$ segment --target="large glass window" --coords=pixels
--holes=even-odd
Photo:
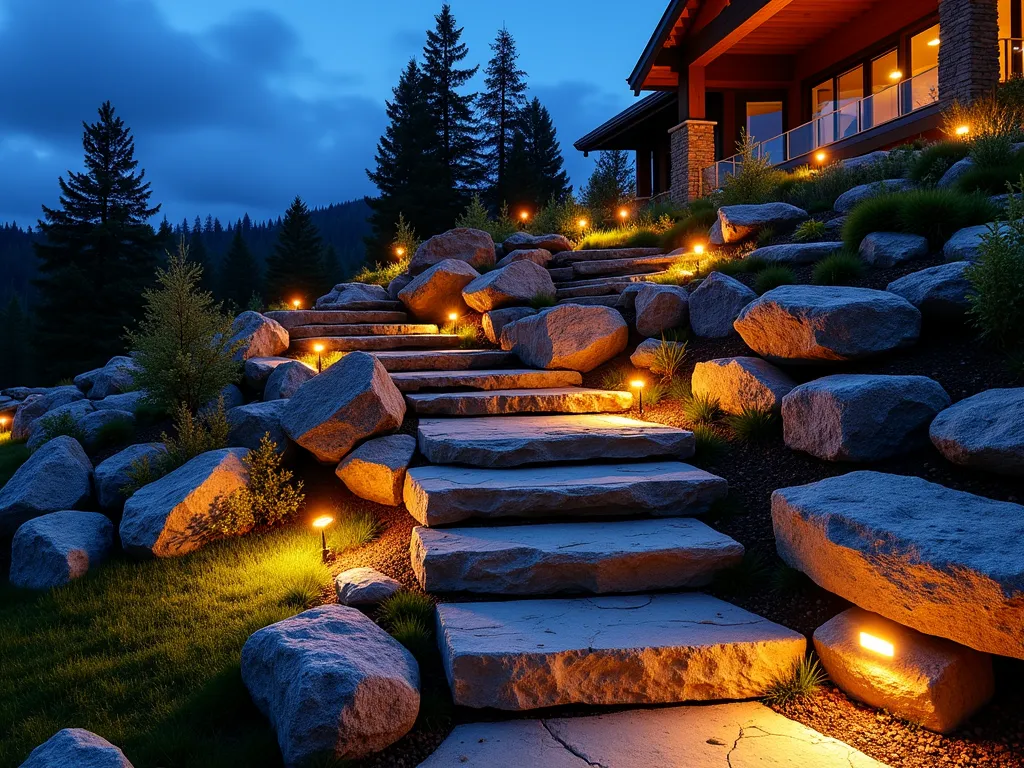
[[[767,142],[762,148],[762,152],[768,156],[774,163],[783,161],[782,142],[768,142],[772,138],[780,137],[783,132],[783,101],[747,101],[746,106],[746,131],[754,142]]]
[[[871,60],[870,73],[871,99],[864,112],[865,128],[888,121],[899,116],[899,90],[898,83],[903,73],[899,71],[897,50],[893,49]]]
[[[1012,76],[1024,73],[1024,49],[1022,22],[1022,0],[998,0],[997,8],[998,14],[998,29],[1000,53],[1000,67],[1001,79],[1007,79]]]
[[[834,80],[830,78],[812,89],[812,116],[815,124],[816,144],[820,145],[834,141],[834,131],[833,120],[829,116],[835,109]]]
[[[938,92],[938,55],[941,42],[939,25],[935,25],[911,37],[910,54],[910,74],[912,78],[909,88],[910,108],[915,109],[937,100]]]
[[[858,114],[858,103],[864,96],[864,66],[859,66],[837,77],[837,109],[839,113],[837,121],[837,134],[840,139],[857,133],[859,129]]]

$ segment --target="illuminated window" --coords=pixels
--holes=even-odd
[[[910,75],[914,76],[938,66],[939,45],[935,41],[941,42],[939,25],[935,25],[911,37],[911,48]]]
[[[779,101],[748,101],[746,105],[746,132],[756,141],[763,141],[779,135],[783,132],[783,103]]]
[[[895,118],[899,116],[899,93],[898,80],[892,76],[900,71],[897,52],[895,48],[873,59],[870,66],[871,81],[870,125],[876,125]]]
[[[864,97],[864,66],[859,66],[840,75],[837,80],[838,139],[857,133],[859,129],[857,102]]]

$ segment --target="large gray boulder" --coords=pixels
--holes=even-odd
[[[79,375],[74,378],[74,384],[91,399],[100,399],[128,391],[134,386],[134,374],[139,370],[138,366],[132,358],[127,356],[116,356],[110,360],[102,367]]]
[[[364,499],[391,506],[402,505],[403,489],[406,473],[416,449],[416,438],[410,435],[396,434],[368,440],[343,459],[336,470],[336,474],[353,494]]]
[[[501,338],[502,330],[508,325],[528,316],[536,314],[537,310],[527,307],[507,307],[507,308],[490,311],[483,314],[482,325],[486,338],[492,343],[499,344]]]
[[[317,375],[316,370],[301,362],[296,360],[276,366],[267,379],[264,390],[263,399],[267,401],[291,398],[300,386]]]
[[[871,165],[888,157],[889,152],[885,150],[878,150],[866,154],[840,160],[839,164],[845,168],[849,169]]]
[[[624,351],[628,340],[628,325],[617,311],[607,307],[563,304],[525,318],[505,327],[501,339],[502,348],[515,353],[527,365],[547,369],[565,369],[588,372]]]
[[[744,308],[734,325],[745,343],[757,353],[771,360],[794,363],[829,362],[854,360],[912,345],[920,335],[921,313],[907,301],[891,293],[864,288],[792,285],[772,289]]]
[[[126,501],[119,531],[123,548],[127,553],[138,556],[170,557],[184,555],[205,545],[218,536],[209,526],[212,505],[216,499],[226,497],[248,483],[248,471],[243,461],[249,451],[241,448],[228,448],[203,453],[156,481],[140,488]]]
[[[135,416],[133,412],[114,409],[102,409],[86,414],[79,423],[83,435],[84,447],[91,452],[103,446],[103,442],[111,436],[110,430],[116,425],[120,426],[124,431],[118,437],[126,434],[129,440],[134,431],[135,421]]]
[[[48,513],[79,508],[88,504],[92,497],[93,466],[79,443],[72,437],[60,436],[44,444],[22,465],[0,490],[0,536],[11,536],[23,522]]]
[[[757,295],[753,290],[734,278],[718,272],[711,272],[689,296],[688,305],[690,327],[695,335],[706,338],[725,338],[735,333],[733,323],[745,306],[756,299]]]
[[[696,364],[691,379],[691,391],[694,396],[717,401],[721,410],[729,414],[742,414],[746,409],[779,412],[783,398],[797,385],[788,375],[771,364],[759,358],[749,357],[734,357],[717,359]]]
[[[859,256],[868,265],[883,267],[889,267],[908,261],[926,256],[930,250],[927,239],[918,235],[887,232],[875,232],[867,235],[861,242],[859,249]]]
[[[358,283],[343,283],[334,286],[330,292],[324,296],[318,298],[315,304],[315,310],[351,310],[374,309],[380,308],[381,303],[390,304],[392,298],[386,289],[377,285]]]
[[[361,352],[353,352],[305,384],[286,403],[281,421],[290,438],[310,452],[322,463],[338,463],[361,440],[398,429],[405,415],[406,405],[403,397],[382,364],[374,356]]]
[[[405,272],[391,280],[387,287],[387,293],[390,299],[398,302],[398,297],[401,291],[413,281],[413,276],[407,272]]]
[[[850,212],[860,203],[866,200],[880,195],[914,188],[916,184],[911,180],[903,178],[896,178],[873,182],[853,187],[838,197],[834,205],[834,210],[839,213],[846,214]]]
[[[789,448],[806,452],[822,460],[860,462],[877,461],[926,446],[928,426],[934,417],[951,403],[949,396],[937,382],[925,376],[908,376],[843,374],[824,377],[796,387],[782,399],[784,441]]]
[[[258,357],[270,357],[279,355],[289,348],[289,335],[287,330],[275,320],[253,311],[246,311],[239,315],[232,324],[231,335],[228,341],[229,346],[239,343],[243,344],[234,354],[234,359],[242,361]]]
[[[266,715],[275,731],[285,766],[304,766],[315,760],[332,759],[349,760],[361,758],[394,743],[411,729],[417,717],[420,701],[418,664],[406,649],[357,609],[340,605],[324,605],[261,629],[248,638],[241,652],[241,676],[256,706]]]
[[[819,586],[863,608],[929,635],[944,637],[980,651],[1024,659],[1024,551],[1019,544],[1024,537],[1024,506],[994,500],[951,489],[914,477],[859,471],[802,486],[779,489],[772,494],[772,516],[778,553],[787,564],[807,574]]]
[[[467,312],[468,308],[462,296],[463,289],[481,275],[467,262],[455,259],[447,259],[430,267],[420,274],[399,293],[399,299],[414,316],[440,323],[446,321],[450,313],[455,313],[461,316]]]
[[[748,254],[746,258],[751,259],[760,259],[773,264],[786,264],[799,265],[812,264],[843,250],[844,246],[842,242],[829,242],[790,243],[766,246],[758,248]]]
[[[985,236],[989,233],[995,231],[997,226],[1000,233],[1005,234],[1011,233],[1011,229],[1007,223],[1000,224],[992,223],[968,227],[957,231],[943,246],[943,257],[946,262],[966,261],[973,262],[980,258],[980,250]]]
[[[638,291],[635,301],[636,327],[639,334],[649,338],[661,337],[665,332],[683,327],[688,323],[688,294],[686,289],[680,286],[647,284]]]
[[[21,768],[133,768],[131,764],[120,749],[101,737],[84,729],[74,728],[67,728],[60,731],[32,751],[26,761],[22,763]]]
[[[939,187],[948,187],[953,185],[963,176],[975,167],[973,159],[969,157],[965,157],[952,165],[935,184]]]
[[[971,304],[968,297],[973,291],[973,287],[966,274],[971,262],[957,261],[929,268],[909,274],[890,283],[885,290],[904,298],[920,310],[924,318],[953,319],[962,317]]]
[[[718,211],[718,223],[720,227],[722,244],[735,243],[755,234],[764,227],[785,227],[792,226],[808,218],[807,211],[786,203],[775,202],[763,204],[722,206]]]
[[[30,451],[35,451],[48,440],[59,433],[65,419],[70,419],[81,430],[83,420],[96,410],[92,400],[79,400],[56,407],[34,421],[28,427],[29,438],[26,445]]]
[[[16,412],[12,424],[12,439],[17,440],[26,439],[31,436],[34,422],[43,415],[55,409],[70,403],[83,400],[85,396],[76,386],[58,386],[44,393],[32,394],[26,397]]]
[[[265,387],[267,379],[277,367],[294,361],[290,358],[275,356],[263,358],[251,358],[245,361],[244,368],[244,380],[246,385],[257,392],[261,392]]]
[[[257,449],[264,435],[269,434],[270,438],[276,445],[277,453],[284,453],[291,446],[291,441],[282,424],[282,420],[287,400],[281,399],[253,403],[233,408],[226,413],[229,426],[229,442],[230,446]]]
[[[12,541],[10,583],[21,588],[42,590],[60,586],[84,575],[107,558],[113,545],[113,525],[108,518],[98,512],[58,511],[29,520],[18,528]]]
[[[517,261],[530,261],[542,267],[546,267],[554,257],[550,250],[540,248],[523,249],[515,250],[507,254],[497,263],[496,267],[501,268]]]
[[[963,400],[946,409],[930,425],[930,438],[935,447],[950,461],[957,464],[1005,475],[1020,477],[1024,475],[1024,388],[988,390]]]
[[[158,441],[131,445],[103,461],[95,469],[94,480],[98,505],[103,510],[116,512],[121,510],[126,499],[123,489],[130,483],[133,466],[140,466],[145,463],[154,468],[166,453],[166,446]]]
[[[484,312],[512,305],[528,304],[535,298],[553,299],[555,295],[555,287],[548,270],[531,261],[521,260],[491,271],[475,279],[463,288],[462,297],[466,304],[475,311]]]
[[[505,240],[503,244],[505,253],[511,253],[516,250],[529,248],[536,249],[544,249],[553,254],[573,250],[572,241],[560,234],[550,234],[534,235],[524,232],[516,232]]]
[[[134,414],[137,409],[147,399],[147,392],[143,390],[138,390],[119,394],[109,395],[103,399],[91,401],[96,410],[112,410],[127,411]]]
[[[672,352],[685,355],[686,343],[650,338],[640,343],[630,357],[631,364],[638,369],[650,370],[651,374],[660,375],[670,372],[664,367],[664,361],[659,359],[659,351],[663,344],[668,345]]]
[[[473,268],[494,266],[496,260],[494,243],[490,235],[484,231],[468,228],[456,228],[430,238],[419,246],[410,263],[409,270],[414,276],[431,267],[447,260],[454,260],[466,263]]]

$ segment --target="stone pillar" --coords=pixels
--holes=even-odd
[[[715,122],[705,120],[689,119],[670,129],[671,153],[671,178],[670,195],[672,200],[681,203],[686,203],[701,196],[702,190],[701,175],[703,170],[715,162],[714,130]]]
[[[997,0],[940,0],[939,5],[941,45],[939,51],[939,99],[944,105],[955,101],[966,104],[993,91],[999,80],[998,21]]]

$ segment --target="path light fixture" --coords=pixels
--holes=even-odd
[[[827,160],[827,153],[823,151],[818,151],[815,155],[815,159],[817,163],[822,164]]]
[[[967,125],[961,125],[956,128],[955,133],[958,137],[963,137],[967,136],[970,132],[970,127]]]
[[[405,248],[401,246],[397,246],[394,251],[396,256],[400,259],[403,258],[406,252]]]
[[[930,47],[938,47],[940,44],[940,38],[936,37],[929,41],[927,44]]]
[[[0,419],[0,434],[3,434],[9,431],[8,426],[8,417],[2,416]]]
[[[525,226],[528,221],[530,217],[530,213],[526,210],[522,210],[519,215],[519,218],[522,226],[526,227]]]
[[[320,343],[314,344],[314,350],[317,355],[317,368],[318,374],[322,372],[322,354],[325,349],[324,345]]]
[[[866,649],[874,652],[882,656],[892,658],[894,655],[894,648],[893,644],[866,632],[861,631],[859,635],[860,645]]]
[[[697,256],[701,256],[705,253],[705,248],[703,244],[698,243],[693,246],[693,253]]]
[[[448,315],[448,321],[452,324],[454,332],[458,333],[458,323],[459,317],[458,313],[454,312],[450,312]]]
[[[902,70],[894,70],[889,74],[889,78],[894,81],[898,81],[902,79],[903,75]]]
[[[316,518],[312,523],[314,529],[320,530],[321,542],[321,552],[322,562],[327,563],[330,559],[330,553],[327,547],[326,542],[325,530],[335,519],[329,515],[323,515]]]
[[[293,309],[298,310],[301,308],[301,300],[296,298],[292,302]]]
[[[580,218],[577,223],[581,231],[583,231],[587,228],[589,223],[586,218]]]
[[[631,387],[637,390],[639,403],[639,414],[643,415],[644,411],[643,402],[643,389],[645,385],[645,381],[637,379],[630,382]]]
[[[621,220],[624,222],[629,218],[630,213],[627,208],[624,207],[619,210],[618,214]]]

